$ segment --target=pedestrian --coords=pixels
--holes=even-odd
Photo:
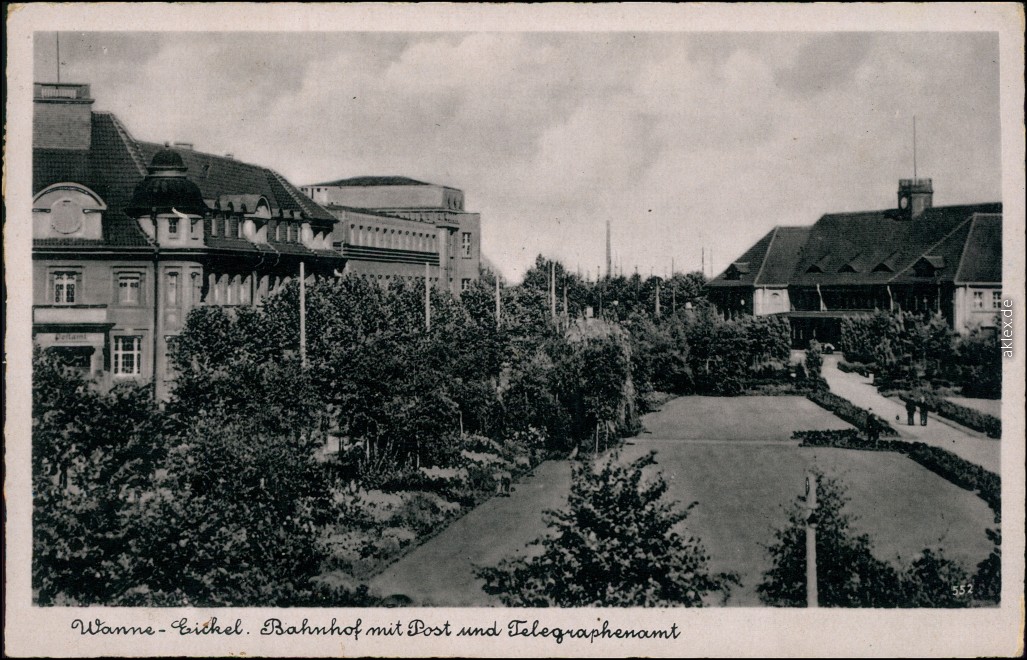
[[[873,438],[875,423],[874,415],[871,407],[866,414],[864,429],[866,438],[868,442],[873,442]]]
[[[905,405],[907,416],[907,424],[910,426],[914,426],[915,424],[916,403],[911,399],[907,399]]]
[[[924,397],[922,395],[919,400],[920,422],[921,426],[926,426],[928,417],[928,409],[927,404]]]

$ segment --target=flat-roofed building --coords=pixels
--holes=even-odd
[[[384,283],[396,280],[414,280],[425,276],[426,269],[433,284],[457,294],[479,277],[481,228],[480,214],[464,211],[464,192],[457,189],[398,176],[363,176],[302,186],[301,190],[339,219],[333,238],[335,245],[347,259],[347,271]]]

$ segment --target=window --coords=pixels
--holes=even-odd
[[[983,292],[979,291],[973,292],[973,297],[972,308],[976,310],[984,309],[984,297]]]
[[[211,236],[218,236],[218,225],[220,221],[218,218],[211,218]]]
[[[467,290],[470,286],[471,280],[470,278],[464,278],[462,279],[461,280],[461,287],[460,289],[462,292]]]
[[[137,274],[120,274],[118,277],[118,287],[117,300],[120,305],[139,305],[140,297],[141,276]]]
[[[202,279],[200,273],[194,272],[190,275],[192,295],[192,305],[199,305],[202,301]]]
[[[167,296],[166,303],[170,306],[177,306],[179,302],[179,273],[175,272],[169,272],[167,275]]]
[[[236,303],[236,278],[233,276],[226,276],[226,305],[232,305]]]
[[[140,374],[141,352],[141,336],[115,336],[113,339],[114,343],[113,362],[113,371],[114,375],[131,376]]]
[[[239,293],[239,303],[246,305],[250,304],[251,293],[250,288],[251,288],[250,277],[248,276],[241,279]]]
[[[1001,291],[992,291],[992,309],[1001,309]]]
[[[168,219],[168,229],[169,235],[173,237],[177,237],[179,233],[179,219],[176,217],[172,217]]]
[[[462,250],[462,254],[463,258],[471,258],[471,232],[463,232],[461,240]]]
[[[53,290],[54,294],[53,299],[54,303],[61,304],[72,304],[76,302],[77,286],[77,281],[79,276],[77,272],[55,272],[53,276],[53,281],[54,285]]]
[[[236,237],[242,239],[240,238],[244,238],[244,222],[237,219],[235,223],[236,225]]]

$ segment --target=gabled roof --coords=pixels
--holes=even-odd
[[[713,286],[752,286],[756,285],[775,286],[786,286],[793,273],[798,252],[808,236],[809,227],[781,227],[774,228],[734,262],[722,273],[709,283]]]
[[[799,227],[783,226],[776,228],[773,239],[755,283],[759,285],[771,286],[775,285],[783,286],[788,283],[795,268],[800,249],[808,239],[810,227]]]
[[[364,187],[387,186],[424,185],[435,185],[429,183],[416,180],[407,177],[399,176],[359,176],[332,181],[310,184],[308,186],[343,187]]]
[[[775,233],[776,229],[767,233],[722,273],[709,282],[710,286],[752,286],[761,267]],[[746,272],[742,272],[736,267],[731,267],[738,263],[750,264]],[[758,267],[752,268],[753,263]]]
[[[1002,283],[1002,216],[995,214],[976,214],[972,220],[970,230],[955,278],[956,283]]]
[[[708,284],[713,287],[736,286],[776,286],[857,285],[923,281],[927,271],[932,281],[1001,282],[1001,203],[932,207],[913,220],[902,219],[896,211],[890,210],[823,215],[812,227],[778,227],[765,235],[735,261],[748,264],[748,273],[732,266]],[[918,274],[913,267],[918,263],[928,264]]]
[[[800,285],[863,284],[886,283],[905,271],[936,244],[946,238],[976,213],[1001,213],[1001,204],[977,204],[928,208],[917,218],[911,220],[903,219],[893,210],[823,215],[811,229],[809,238],[802,250],[790,283]],[[839,272],[841,266],[858,253],[861,261],[871,267],[860,272]],[[834,264],[820,272],[808,270],[812,265]]]

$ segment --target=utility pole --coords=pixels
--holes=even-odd
[[[607,279],[611,276],[612,261],[611,254],[611,227],[610,220],[607,218],[606,225],[606,269]]]
[[[806,480],[806,508],[807,512],[805,533],[806,537],[806,591],[808,608],[818,608],[817,562],[816,551],[816,537],[817,479],[815,474],[807,473]]]
[[[299,271],[300,280],[299,285],[300,311],[299,309],[300,339],[300,351],[301,363],[304,369],[308,366],[307,357],[306,320],[306,304],[305,263],[300,260]]]
[[[659,318],[661,314],[660,286],[659,280],[656,284],[655,312],[655,317]]]
[[[550,300],[551,316],[554,321],[556,320],[556,292],[555,269],[555,261],[551,260],[550,263]]]
[[[56,35],[56,54],[57,58],[56,61],[57,83],[60,83],[60,59],[59,36],[59,31]]]
[[[501,310],[500,287],[498,274],[495,275],[495,308],[496,326],[499,330],[501,322]]]
[[[425,323],[426,331],[430,332],[431,328],[431,313],[430,290],[430,282],[429,278],[430,272],[430,266],[426,261],[425,266]]]

